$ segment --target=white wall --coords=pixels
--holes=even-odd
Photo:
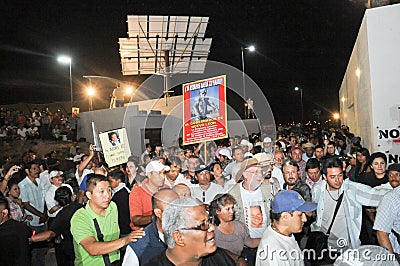
[[[141,133],[142,129],[159,128],[163,129],[161,139],[165,146],[171,146],[173,140],[177,140],[182,133],[182,117],[183,115],[181,97],[170,97],[168,106],[165,105],[165,99],[141,101],[128,106],[110,109],[97,110],[89,112],[84,112],[80,113],[80,117],[78,132],[78,138],[84,137],[89,142],[93,142],[93,135],[91,126],[91,122],[94,121],[98,133],[118,128],[125,127],[127,132],[129,142],[132,154],[139,155],[143,152],[144,148],[143,137]],[[233,108],[228,106],[228,115],[231,119],[228,122],[228,131],[231,136],[238,135],[249,135],[260,131],[259,121],[255,119],[244,120],[236,119],[240,116],[234,112]],[[138,110],[144,110],[148,113],[152,110],[161,110],[163,115],[140,115]]]
[[[353,132],[362,137],[364,145],[369,148],[370,152],[381,151],[386,153],[389,157],[389,163],[399,162],[400,148],[400,142],[396,142],[398,129],[400,131],[400,47],[400,4],[370,9],[366,11],[342,84],[339,95],[341,106],[342,123],[347,124]],[[384,132],[391,132],[393,137],[385,137],[384,134],[380,134],[380,130]],[[360,68],[360,78],[356,76],[356,68]]]

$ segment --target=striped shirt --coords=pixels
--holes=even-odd
[[[394,252],[400,254],[400,245],[395,235],[391,231],[393,230],[398,233],[400,233],[400,187],[398,187],[393,190],[385,195],[382,200],[378,207],[374,225],[372,229],[377,230],[384,232],[389,233],[389,238]]]

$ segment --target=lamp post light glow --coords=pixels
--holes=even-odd
[[[89,111],[92,111],[93,109],[93,97],[95,93],[95,91],[93,87],[89,87],[87,90],[87,93],[89,97]]]
[[[73,94],[72,77],[72,59],[70,57],[66,56],[59,56],[57,59],[59,63],[65,64],[69,64],[69,68],[70,84],[70,94],[71,110],[73,106]]]
[[[126,87],[125,91],[125,95],[131,95],[133,91],[132,87]]]
[[[245,65],[244,54],[245,50],[247,50],[251,52],[254,52],[255,50],[255,46],[252,45],[248,47],[241,47],[241,51],[242,67],[242,74],[243,96],[245,100],[246,102],[247,100],[246,96],[245,81]],[[246,106],[245,113],[245,118],[249,118],[246,116],[248,115],[247,108]]]
[[[303,95],[302,88],[300,88],[296,86],[294,89],[296,91],[300,91],[301,105],[301,122],[303,122]]]
[[[334,113],[333,116],[334,119],[337,120],[340,118],[340,114],[338,113]]]

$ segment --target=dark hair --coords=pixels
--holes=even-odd
[[[314,147],[314,151],[315,150],[318,148],[324,149],[325,148],[321,145],[317,145]]]
[[[234,155],[236,150],[242,150],[243,153],[243,151],[240,147],[236,147],[232,149],[232,157]]]
[[[109,182],[108,178],[106,176],[99,174],[89,174],[87,175],[86,186],[86,191],[94,192],[93,191],[94,187],[96,186],[98,182],[102,182],[105,181]]]
[[[232,195],[228,194],[217,194],[214,198],[214,199],[210,204],[210,216],[213,217],[215,224],[217,227],[220,223],[220,221],[217,214],[217,211],[220,211],[222,207],[226,206],[227,204],[231,204],[235,205],[236,204],[236,200],[235,199]]]
[[[290,159],[288,159],[284,161],[282,165],[282,169],[284,169],[284,167],[289,165],[291,166],[295,166],[297,169],[298,172],[300,169],[299,165],[297,163]]]
[[[32,166],[32,165],[37,164],[35,165],[39,165],[39,161],[38,160],[34,160],[32,161],[31,161],[25,164],[25,169],[26,169],[30,170]]]
[[[120,180],[122,183],[125,179],[125,175],[121,170],[117,169],[112,171],[108,174],[113,179],[117,181],[118,180]]]
[[[133,162],[135,165],[137,167],[139,163],[137,162],[139,161],[136,156],[132,156],[134,155],[128,157],[128,162]]]
[[[275,221],[279,222],[282,213],[273,213],[271,209],[270,214],[271,221]]]
[[[10,208],[8,200],[5,197],[1,196],[0,197],[0,211],[4,209],[8,210],[8,214],[10,217]]]
[[[276,141],[275,144],[277,146],[280,148],[282,148],[282,143],[280,141]]]
[[[369,159],[369,161],[368,165],[372,165],[374,159],[378,158],[382,158],[385,162],[386,165],[387,163],[387,157],[384,153],[380,152],[374,152],[376,153],[372,153]]]
[[[61,207],[63,207],[71,203],[72,200],[71,199],[72,193],[70,188],[66,186],[60,186],[55,192],[55,194],[54,199],[59,203]]]
[[[359,176],[359,174],[364,172],[368,169],[370,156],[369,150],[366,148],[360,148],[356,150],[356,153],[360,153],[364,156],[366,157],[366,162],[362,170],[361,168],[362,164],[357,160],[356,159],[356,164],[354,172],[356,176]]]
[[[306,172],[310,169],[318,168],[319,169],[321,168],[320,165],[319,161],[315,158],[311,158],[307,161],[305,169]]]
[[[262,147],[260,146],[253,146],[253,150],[254,154],[261,153],[262,149]]]
[[[323,162],[323,166],[322,170],[323,174],[327,175],[327,169],[330,168],[338,168],[342,169],[343,168],[343,164],[342,163],[338,157],[330,157],[332,158],[328,158]]]

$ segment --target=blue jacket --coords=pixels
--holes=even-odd
[[[167,248],[166,244],[160,239],[156,224],[156,216],[153,220],[144,230],[146,234],[144,237],[139,239],[135,242],[130,242],[129,245],[134,251],[139,259],[140,265],[143,265],[157,255],[162,252],[166,250]]]

